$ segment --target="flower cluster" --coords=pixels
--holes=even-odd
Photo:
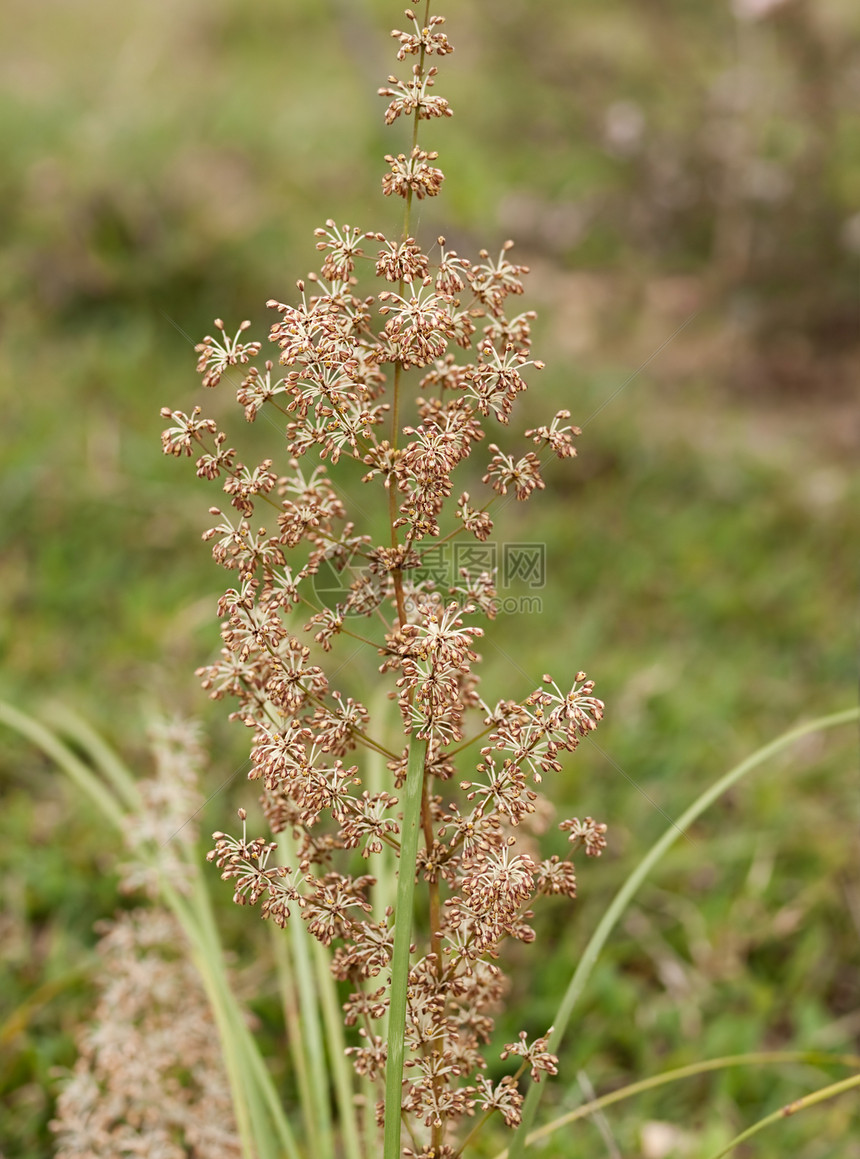
[[[204,759],[199,728],[191,720],[157,718],[149,727],[149,745],[154,761],[154,774],[137,782],[136,806],[123,817],[127,860],[119,866],[123,893],[144,890],[151,905],[122,913],[97,927],[101,935],[95,954],[99,965],[95,980],[98,996],[90,1019],[77,1035],[78,1057],[72,1071],[65,1076],[51,1127],[56,1139],[56,1159],[141,1155],[183,1159],[192,1154],[203,1159],[238,1159],[243,1153],[220,1035],[214,1032],[210,1002],[184,929],[173,912],[155,900],[166,889],[190,906],[196,874],[197,815],[204,803],[196,780]]]
[[[242,1149],[232,1111],[230,1090],[217,1036],[213,1035],[210,1009],[200,978],[189,954],[182,955],[183,931],[168,911],[156,907],[124,913],[111,923],[103,923],[97,951],[100,968],[97,983],[100,995],[90,1024],[79,1037],[79,1057],[58,1098],[56,1116],[50,1125],[56,1139],[56,1159],[79,1159],[83,1156],[149,1155],[172,1159],[185,1159],[190,1153],[203,1159],[240,1159]]]
[[[218,563],[236,576],[219,602],[222,654],[199,673],[212,698],[235,700],[234,717],[251,730],[251,769],[274,840],[247,836],[243,809],[241,838],[218,832],[209,857],[233,885],[236,903],[256,906],[279,926],[299,920],[331,951],[332,972],[349,987],[344,1020],[355,1036],[349,1052],[358,1074],[382,1082],[390,1049],[379,1028],[389,1009],[397,923],[412,924],[414,915],[372,908],[375,858],[401,856],[413,820],[421,833],[415,864],[400,862],[399,872],[425,891],[408,964],[402,1109],[411,1139],[406,1156],[453,1155],[457,1123],[477,1110],[497,1111],[509,1126],[520,1120],[520,1074],[556,1073],[546,1036],[507,1044],[501,1058],[520,1059],[519,1069],[493,1085],[481,1072],[506,978],[497,962],[508,938],[532,941],[531,904],[538,895],[577,895],[574,864],[555,855],[545,860],[518,837],[538,808],[538,786],[600,721],[604,709],[582,671],[566,692],[550,678],[524,700],[484,704],[476,672],[481,615],[493,615],[494,575],[465,568],[450,591],[439,590],[422,572],[422,557],[436,543],[463,536],[485,542],[493,528],[492,509],[510,492],[521,502],[545,486],[537,452],[489,442],[469,486],[488,485],[482,497],[454,487],[454,472],[484,444],[486,425],[507,428],[531,371],[544,365],[530,355],[532,312],[508,314],[509,302],[522,294],[526,267],[511,262],[509,241],[494,258],[482,250],[473,262],[446,248],[444,237],[425,248],[408,228],[412,200],[437,195],[443,180],[436,155],[418,147],[389,157],[383,192],[404,199],[404,228],[394,237],[329,220],[314,233],[322,267],[299,282],[295,302],[271,301],[273,356],[258,366],[259,342],[245,340],[246,322],[232,339],[208,337],[198,348],[205,387],[235,375],[237,400],[250,422],[266,407],[286,432],[280,457],[246,465],[214,421],[165,408],[164,452],[197,457],[197,475],[220,483],[227,500],[204,535]],[[437,69],[426,64],[453,51],[437,15],[420,24],[409,10],[412,31],[395,31],[399,60],[412,62],[406,79],[388,78],[385,120],[445,118],[452,110],[434,90]],[[402,727],[400,742],[334,679],[360,649],[377,653],[378,681],[397,703]],[[574,454],[569,411],[559,411],[550,423],[525,432],[541,450],[564,460]],[[573,818],[560,826],[590,856],[602,850],[606,826]],[[419,812],[407,818],[407,784],[417,751],[421,760]],[[366,492],[353,504],[356,472],[344,483],[334,468],[342,460],[354,463]],[[369,786],[366,766],[372,761],[388,767],[388,787]],[[282,833],[291,835],[291,865],[274,856]],[[346,644],[344,665],[324,669],[324,656]],[[335,597],[324,600],[322,574],[340,577]],[[362,518],[376,504],[385,516],[386,533],[379,543],[379,520]],[[359,288],[361,272],[382,284],[373,294]]]

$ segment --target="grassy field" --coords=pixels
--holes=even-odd
[[[547,579],[539,614],[499,617],[483,644],[486,699],[527,695],[543,674],[588,670],[608,708],[596,744],[584,744],[556,783],[558,804],[610,823],[608,858],[583,869],[574,915],[552,905],[538,919],[539,953],[520,946],[511,958],[514,991],[498,1037],[518,1030],[525,1001],[530,1032],[544,1030],[579,952],[619,883],[669,822],[726,769],[791,724],[854,704],[859,480],[856,473],[857,255],[860,250],[860,124],[856,60],[860,20],[850,2],[794,0],[760,21],[737,19],[723,5],[513,2],[494,7],[463,0],[446,16],[456,52],[440,86],[456,115],[432,134],[448,179],[438,205],[423,207],[418,236],[444,235],[464,254],[514,237],[532,272],[529,305],[540,309],[534,348],[548,365],[528,396],[526,426],[566,406],[583,430],[577,459],[549,474],[547,490],[524,511],[509,504],[499,525],[506,540],[546,543]],[[199,539],[213,496],[159,452],[160,406],[190,408],[199,398],[192,347],[217,317],[266,325],[265,299],[282,298],[316,261],[312,232],[326,217],[386,230],[395,211],[380,195],[381,155],[404,147],[383,125],[377,89],[394,66],[384,32],[403,17],[391,3],[136,0],[124,5],[9,2],[0,57],[0,303],[0,395],[4,407],[3,516],[0,526],[0,697],[32,711],[56,701],[76,708],[143,769],[145,711],[174,708],[203,717],[213,752],[207,797],[245,760],[244,738],[199,691],[192,673],[216,648],[215,606],[222,581]],[[730,794],[676,846],[640,895],[602,958],[547,1102],[564,1110],[597,1091],[710,1056],[766,1049],[860,1050],[860,889],[856,736],[846,728],[799,744]],[[114,838],[44,760],[4,732],[0,855],[4,883],[0,1031],[0,1153],[7,1159],[47,1156],[57,1068],[74,1062],[74,1032],[92,1009],[93,924],[117,909]],[[546,1156],[707,1154],[758,1118],[828,1079],[799,1065],[753,1072],[737,1069],[649,1094],[593,1123],[548,1146]],[[744,1154],[851,1159],[860,1147],[856,1102],[850,1095],[781,1124]],[[241,777],[206,806],[204,833],[253,796]],[[253,959],[257,926],[219,895],[225,927]],[[643,1123],[677,1124],[676,1151],[649,1151]],[[276,1057],[283,1047],[261,997],[262,1037]],[[276,450],[275,431],[252,430],[258,445]]]

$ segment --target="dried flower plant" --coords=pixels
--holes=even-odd
[[[533,941],[532,904],[539,895],[577,896],[574,861],[541,857],[521,836],[537,809],[542,776],[562,771],[562,761],[600,722],[604,708],[583,671],[564,689],[549,676],[526,699],[483,703],[475,670],[480,617],[495,614],[495,575],[464,568],[448,591],[439,590],[423,571],[428,551],[456,536],[487,540],[502,496],[525,501],[544,485],[536,452],[490,444],[482,457],[483,500],[454,490],[453,474],[485,441],[485,425],[508,427],[530,371],[543,367],[531,354],[531,311],[509,316],[528,269],[511,261],[511,242],[473,262],[446,248],[444,237],[424,248],[409,230],[412,201],[438,195],[444,175],[418,140],[421,121],[451,116],[450,104],[434,91],[438,69],[428,63],[453,51],[438,16],[428,6],[422,23],[408,9],[409,31],[395,30],[399,60],[412,62],[406,79],[388,78],[385,123],[412,118],[412,149],[388,156],[382,192],[404,200],[404,225],[396,238],[329,221],[315,232],[322,268],[299,282],[296,303],[268,302],[278,315],[268,334],[278,353],[258,364],[261,342],[247,338],[248,321],[230,337],[221,321],[197,348],[204,387],[241,372],[236,397],[250,423],[266,408],[285,426],[282,460],[246,465],[213,419],[165,408],[164,452],[196,458],[197,475],[220,482],[230,501],[206,534],[216,561],[237,577],[219,601],[223,643],[220,659],[199,672],[212,697],[236,699],[235,717],[252,731],[250,779],[261,783],[263,810],[274,838],[248,836],[244,809],[240,836],[217,832],[210,856],[233,887],[236,903],[256,906],[280,928],[298,920],[331,954],[330,971],[350,989],[344,1019],[360,1036],[348,1051],[357,1074],[377,1085],[377,1122],[384,1132],[386,1158],[438,1159],[459,1154],[462,1121],[480,1111],[518,1125],[522,1096],[517,1081],[527,1070],[535,1081],[557,1069],[545,1035],[507,1044],[502,1054],[516,1069],[495,1085],[486,1078],[484,1052],[506,981],[498,959],[505,940]],[[404,741],[392,745],[385,723],[335,686],[322,665],[342,637],[378,653],[380,678],[398,704]],[[387,516],[387,540],[378,543],[350,506],[334,470],[341,459],[361,464],[368,495],[360,508],[378,503]],[[542,450],[563,460],[574,455],[568,410],[525,434]],[[573,818],[560,822],[575,849],[596,857],[604,848],[606,825]],[[343,575],[344,596],[333,607],[321,606],[314,581],[324,567]],[[374,906],[374,882],[389,870],[391,856],[398,860],[396,905]],[[390,773],[387,786],[370,789],[364,764],[382,756]],[[359,269],[383,284],[374,294],[364,290]],[[401,1149],[401,1123],[410,1141]]]
[[[79,1037],[79,1057],[72,1075],[58,1098],[56,1118],[51,1125],[57,1139],[56,1159],[82,1159],[86,1156],[112,1159],[138,1154],[160,1159],[186,1159],[190,1154],[205,1159],[237,1159],[242,1153],[233,1115],[232,1098],[219,1042],[212,1032],[210,1007],[198,973],[188,955],[180,924],[162,907],[129,912],[101,926],[102,936],[98,944],[100,997],[90,1024]]]
[[[626,877],[576,961],[550,1030],[531,1039],[524,1030],[500,1052],[511,1072],[492,1082],[484,1055],[507,980],[501,962],[506,940],[532,941],[532,904],[538,895],[576,897],[575,851],[598,857],[606,843],[606,826],[587,817],[561,819],[572,855],[542,859],[533,836],[553,812],[540,787],[603,717],[590,680],[578,671],[568,691],[549,676],[526,698],[485,705],[477,688],[478,617],[496,614],[495,575],[467,567],[445,588],[426,565],[435,547],[456,538],[485,542],[505,496],[525,502],[543,485],[536,451],[494,443],[480,456],[486,426],[508,427],[532,369],[529,312],[506,313],[527,271],[510,261],[510,243],[473,263],[447,249],[443,238],[426,248],[409,232],[412,201],[438,195],[444,178],[435,153],[418,145],[421,120],[452,115],[426,60],[452,48],[428,5],[422,23],[396,33],[399,61],[414,61],[408,80],[388,79],[386,121],[414,120],[409,152],[387,154],[383,193],[404,200],[404,227],[397,238],[328,222],[315,233],[323,268],[300,283],[297,304],[271,303],[279,315],[269,335],[280,353],[258,365],[262,344],[247,337],[247,322],[230,338],[221,322],[197,349],[206,387],[238,371],[237,399],[249,423],[265,412],[285,426],[283,456],[246,467],[214,420],[167,410],[166,453],[196,458],[198,476],[221,481],[231,507],[206,534],[216,560],[237,577],[218,604],[224,645],[220,660],[200,671],[210,695],[239,701],[234,716],[252,731],[250,778],[259,782],[272,838],[248,835],[243,808],[241,836],[217,833],[211,854],[240,904],[257,905],[271,924],[304,1135],[286,1111],[231,984],[194,843],[196,739],[168,729],[156,740],[159,776],[141,784],[87,725],[52,707],[49,726],[0,701],[0,722],[39,746],[124,838],[131,858],[124,876],[167,907],[121,918],[101,944],[110,975],[74,1079],[61,1096],[56,1123],[61,1155],[235,1155],[248,1159],[370,1159],[384,1131],[384,1159],[459,1159],[492,1116],[514,1130],[507,1159],[520,1159],[526,1145],[633,1093],[714,1069],[812,1059],[793,1051],[706,1059],[599,1097],[529,1134],[545,1076],[556,1074],[558,1045],[606,940],[652,868],[708,807],[765,761],[810,734],[857,721],[860,709],[837,712],[790,729],[703,790]],[[344,643],[373,653],[381,688],[397,704],[403,735],[396,741],[375,693],[366,706],[335,686],[331,661]],[[389,526],[383,543],[354,516],[336,472],[340,459],[360,464],[369,508],[374,494]],[[568,410],[524,435],[560,460],[574,455]],[[766,1125],[860,1085],[858,1074],[799,1099],[735,1137],[721,1155]],[[325,569],[341,577],[342,599],[321,606],[316,582]],[[362,298],[356,270],[366,264],[384,287]],[[475,452],[482,464],[455,492],[452,476]],[[217,1030],[220,1054],[200,997],[204,991]]]
[[[137,783],[138,807],[121,818],[129,860],[119,866],[122,891],[143,891],[155,905],[125,913],[100,926],[101,937],[97,949],[99,999],[89,1024],[78,1034],[79,1058],[58,1099],[56,1117],[51,1125],[57,1140],[57,1159],[91,1156],[107,1159],[135,1154],[181,1159],[193,1154],[205,1159],[229,1159],[242,1153],[222,1044],[212,1030],[210,1002],[180,920],[158,900],[166,882],[174,896],[185,899],[193,895],[196,827],[191,820],[203,803],[196,784],[204,756],[197,727],[187,720],[154,720],[148,732],[155,774]]]

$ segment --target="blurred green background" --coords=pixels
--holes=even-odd
[[[793,723],[854,702],[858,512],[856,384],[860,207],[860,9],[851,1],[579,0],[460,1],[445,12],[455,55],[443,61],[437,91],[451,100],[455,117],[423,135],[448,176],[440,199],[420,206],[418,237],[444,235],[468,257],[511,236],[532,270],[525,307],[539,308],[534,351],[548,362],[520,411],[520,426],[535,425],[565,405],[583,430],[577,459],[549,471],[547,491],[499,518],[500,538],[547,542],[547,582],[541,615],[500,617],[484,640],[486,697],[522,697],[550,670],[560,680],[584,667],[608,706],[596,743],[583,745],[554,786],[559,808],[609,822],[608,856],[583,868],[576,912],[549,905],[537,920],[539,944],[511,952],[512,994],[499,1039],[518,1030],[525,1002],[530,1033],[545,1030],[578,953],[618,884],[671,818],[730,765]],[[5,1],[0,52],[0,382],[4,436],[0,533],[0,696],[34,709],[53,697],[78,709],[143,768],[142,706],[177,708],[205,717],[215,753],[207,795],[243,762],[246,736],[206,701],[192,674],[217,645],[214,606],[224,580],[199,539],[216,496],[159,451],[160,407],[204,405],[242,430],[228,391],[201,399],[192,347],[218,317],[266,326],[266,298],[290,299],[295,280],[316,264],[312,230],[328,216],[373,230],[396,230],[398,209],[380,195],[383,154],[407,147],[399,126],[386,130],[376,89],[397,66],[387,30],[404,22],[399,4],[342,0]],[[801,744],[724,800],[666,860],[613,939],[569,1037],[561,1075],[546,1101],[566,1109],[584,1097],[577,1076],[599,1090],[715,1054],[799,1046],[856,1052],[860,1035],[857,739],[845,729]],[[114,838],[35,753],[4,733],[0,824],[3,876],[0,1152],[8,1159],[48,1154],[55,1068],[74,1060],[73,1033],[91,1007],[92,923],[116,909]],[[730,1072],[646,1096],[607,1115],[606,1138],[591,1124],[545,1151],[560,1156],[700,1154],[826,1077],[801,1067],[770,1073]],[[784,1124],[748,1155],[856,1156],[860,1130],[851,1096]],[[241,778],[206,808],[206,833],[252,794]],[[225,923],[253,945],[256,924],[223,900]],[[674,1152],[649,1141],[646,1122],[674,1123]],[[273,430],[253,430],[257,446],[277,453]],[[273,1053],[283,1046],[263,1017]]]

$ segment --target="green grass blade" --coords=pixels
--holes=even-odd
[[[230,986],[223,951],[211,906],[211,900],[199,869],[195,879],[195,903],[206,966],[212,967],[216,999],[224,1011],[229,1037],[239,1058],[243,1060],[242,1072],[243,1090],[254,1113],[253,1121],[261,1125],[255,1130],[257,1147],[261,1159],[270,1154],[276,1159],[282,1154],[291,1159],[300,1159],[300,1152],[271,1075],[260,1052],[257,1042],[247,1025],[241,1007]],[[267,1116],[260,1112],[259,1107],[265,1107]]]
[[[141,808],[141,800],[134,774],[114,750],[90,724],[64,705],[51,705],[48,710],[52,728],[60,735],[77,743],[87,754],[113,788],[129,810],[136,811]]]
[[[302,1046],[308,1062],[310,1076],[311,1116],[313,1124],[313,1159],[334,1159],[332,1122],[329,1089],[329,1074],[326,1062],[324,1039],[321,1026],[320,1005],[312,961],[312,938],[299,915],[295,914],[293,919],[288,922],[284,935],[290,938],[291,954],[297,983],[301,1018]],[[279,852],[283,864],[295,864],[295,852],[292,839],[286,831],[278,834]]]
[[[88,796],[107,820],[122,834],[126,811],[95,773],[61,741],[51,729],[36,719],[14,708],[5,702],[0,702],[0,721],[29,740],[65,772],[75,786]]]
[[[625,1086],[583,1104],[574,1110],[555,1119],[530,1133],[526,1141],[529,1146],[545,1139],[560,1129],[607,1107],[653,1089],[705,1073],[737,1066],[755,1066],[797,1063],[818,1066],[840,1065],[860,1068],[860,1057],[851,1055],[834,1055],[812,1051],[774,1051],[770,1052],[755,1052],[712,1059],[677,1068]],[[504,1149],[494,1159],[508,1159],[509,1152]]]
[[[291,1061],[297,1081],[303,1126],[311,1155],[319,1152],[315,1142],[315,1120],[310,1076],[303,1044],[300,1015],[297,996],[297,983],[290,955],[289,940],[280,928],[271,926],[271,939]]]
[[[761,748],[732,769],[700,795],[676,823],[672,824],[646,855],[622,885],[585,948],[563,998],[553,1023],[554,1029],[549,1038],[548,1050],[557,1052],[573,1010],[583,991],[601,951],[628,904],[652,869],[683,832],[716,800],[743,777],[803,736],[860,720],[860,707],[822,717],[795,727]],[[521,1159],[543,1089],[547,1085],[531,1083],[523,1105],[522,1120],[509,1149],[509,1159]]]
[[[254,1108],[253,1091],[248,1091],[240,1044],[236,1040],[235,1025],[219,982],[216,962],[203,946],[204,940],[185,902],[173,891],[169,889],[164,894],[168,904],[180,922],[191,947],[191,955],[204,987],[216,1024],[221,1046],[221,1052],[231,1091],[233,1108],[242,1148],[243,1159],[261,1159],[257,1152],[256,1141],[261,1129],[259,1107]]]
[[[415,878],[420,822],[420,815],[427,741],[417,739],[414,734],[410,738],[407,773],[404,789],[403,819],[400,838],[401,842],[392,960],[385,1091],[384,1159],[400,1159],[401,1118],[400,1113],[405,1043],[405,1026]]]
[[[191,909],[188,900],[177,894],[168,886],[164,893],[168,902],[177,915],[192,946],[193,957],[206,989],[221,1037],[223,1057],[231,1082],[237,1119],[244,1148],[252,1159],[301,1159],[266,1065],[230,986],[222,950],[213,925],[209,923],[209,904],[202,878],[195,879],[195,910]]]
[[[222,951],[197,861],[190,857],[196,889],[194,907],[159,873],[159,886],[165,902],[181,924],[218,1024],[244,1155],[249,1159],[301,1159],[258,1046],[242,1018],[241,1010],[229,986]],[[125,820],[135,813],[116,798],[117,788],[110,787],[61,740],[50,727],[5,703],[0,701],[0,720],[42,750],[97,807],[124,838],[126,834]],[[157,850],[141,843],[133,852],[158,870]],[[75,736],[103,768],[101,759],[94,757],[99,748],[89,743],[95,735],[80,729]],[[114,772],[122,765],[117,757]],[[105,744],[104,755],[111,753]]]
[[[330,958],[323,946],[315,939],[312,950],[317,978],[317,985],[325,1029],[331,1075],[338,1107],[342,1150],[347,1159],[362,1159],[359,1130],[354,1097],[353,1070],[345,1053],[346,1045],[343,1029],[342,1012],[339,1005],[336,984],[330,969]]]
[[[833,1098],[846,1091],[860,1086],[860,1074],[827,1086],[800,1098],[765,1117],[733,1139],[726,1147],[708,1158],[711,1159],[722,1159],[739,1145],[773,1123],[784,1119],[810,1107]]]

